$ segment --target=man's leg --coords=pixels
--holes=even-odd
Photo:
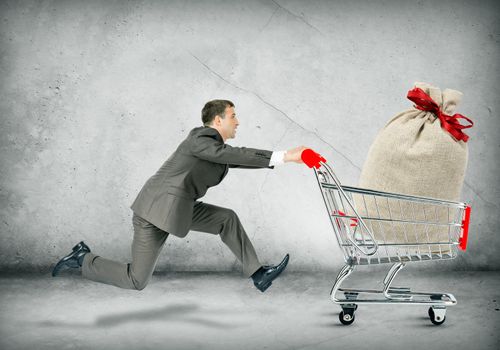
[[[219,234],[222,240],[230,249],[233,253],[243,265],[243,272],[248,278],[261,267],[261,266],[254,248],[247,235],[237,215],[233,210],[213,205],[200,202],[196,202],[194,207],[192,223],[190,229],[193,230],[215,234]]]
[[[134,214],[133,216],[134,234],[132,245],[132,262],[128,264],[118,262],[103,258],[92,253],[87,253],[84,258],[82,266],[82,276],[91,280],[117,286],[122,288],[142,290],[150,280],[162,248],[168,236],[167,232],[161,230],[147,221]]]

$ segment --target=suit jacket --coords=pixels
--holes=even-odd
[[[204,196],[209,188],[219,184],[227,174],[229,168],[245,168],[249,169],[264,168],[275,168],[269,165],[272,151],[241,147],[233,147],[224,143],[223,138],[215,128],[201,126],[192,129],[186,138],[153,176],[148,179],[131,206],[134,213],[148,221],[157,227],[171,234],[181,237],[186,236],[191,226],[194,205],[196,200]]]

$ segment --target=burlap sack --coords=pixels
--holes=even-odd
[[[359,187],[383,191],[457,201],[459,200],[468,158],[467,142],[457,140],[445,129],[436,114],[413,108],[400,113],[390,120],[379,133],[371,146],[360,176]],[[354,199],[361,216],[388,218],[406,221],[425,221],[445,223],[455,220],[456,212],[450,213],[447,209],[431,206],[367,196],[363,197],[356,195]],[[387,243],[446,242],[457,232],[447,226],[373,221],[368,223],[378,241]],[[415,88],[420,88],[435,101],[445,115],[452,115],[462,96],[459,91],[448,89],[443,90],[425,83],[415,83]],[[404,248],[408,255],[419,254],[449,254],[449,245],[408,246]],[[381,254],[386,249],[382,247]],[[397,250],[399,255],[403,250]],[[390,255],[389,249],[385,251]]]

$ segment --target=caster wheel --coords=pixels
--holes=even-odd
[[[431,306],[428,310],[428,314],[431,321],[434,325],[440,325],[444,323],[446,319],[446,316],[437,316],[434,311],[432,307]]]
[[[349,325],[353,323],[355,319],[354,311],[353,309],[352,313],[346,313],[345,311],[341,311],[339,314],[339,318],[340,322],[344,325]]]

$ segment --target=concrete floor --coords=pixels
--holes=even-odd
[[[339,307],[329,300],[329,293],[335,273],[318,272],[311,274],[285,272],[266,293],[257,292],[248,280],[235,273],[175,273],[155,274],[150,284],[142,291],[124,290],[82,279],[77,271],[67,272],[54,279],[48,274],[0,275],[0,349],[13,349],[333,349],[499,349],[500,337],[500,272],[440,272],[436,275],[410,268],[398,276],[396,285],[411,285],[414,290],[451,292],[458,298],[458,304],[448,309],[446,323],[436,327],[429,322],[426,306],[368,305],[361,306],[356,313],[356,321],[350,326],[341,326],[338,320]],[[370,273],[368,268],[354,272],[347,286],[374,287],[384,276],[380,272]]]

